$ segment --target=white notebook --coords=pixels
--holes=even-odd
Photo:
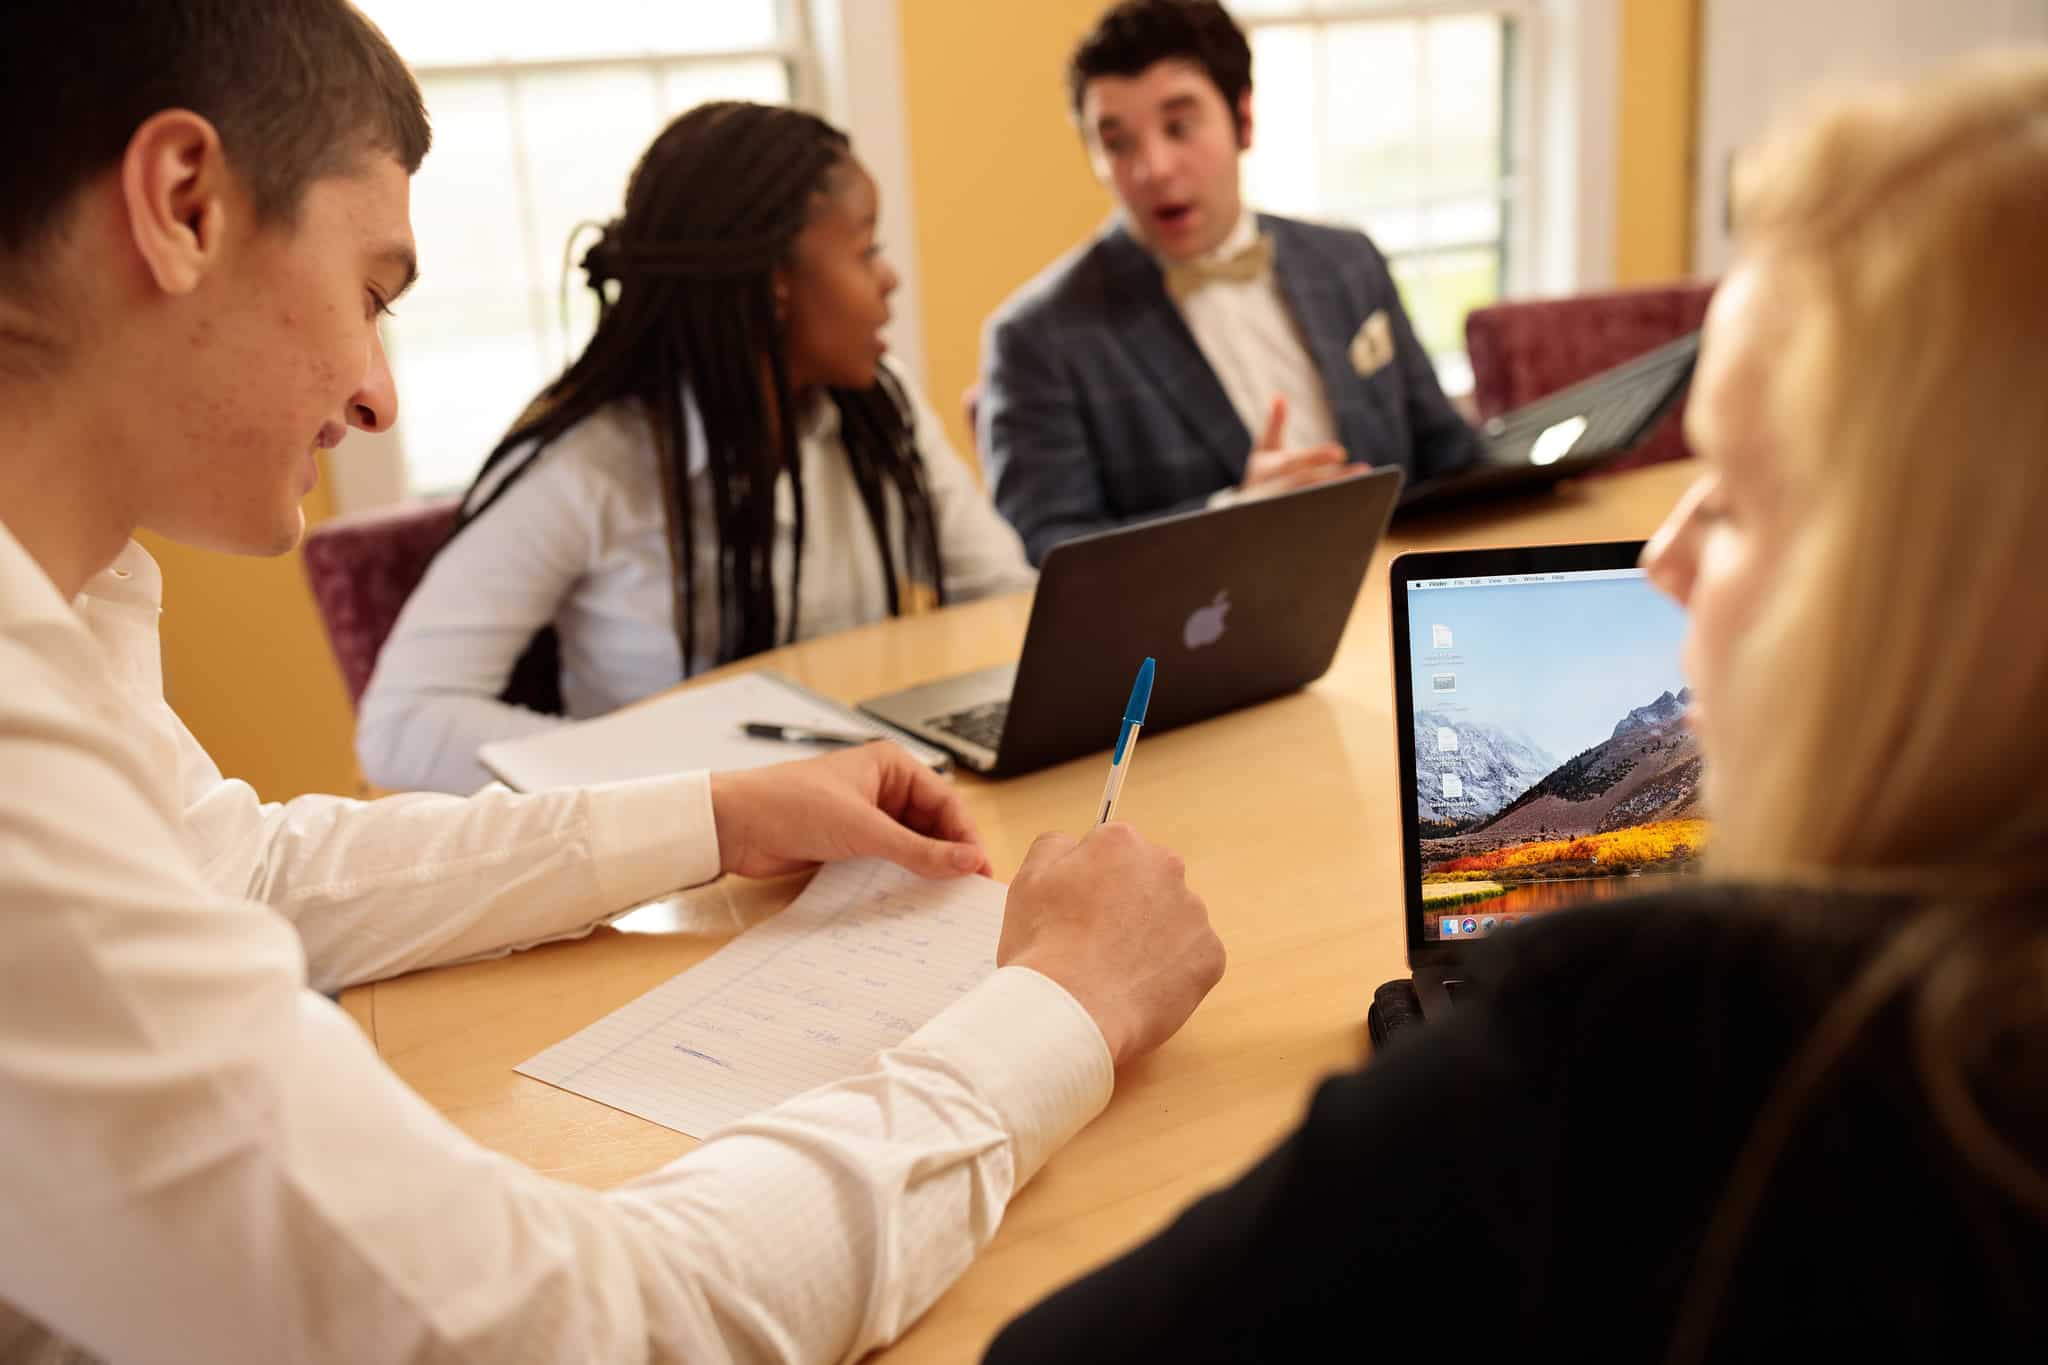
[[[983,876],[929,881],[878,859],[827,864],[790,906],[738,935],[714,955],[516,1067],[519,1072],[698,1138],[817,1086],[866,1071],[880,1052],[898,1043],[992,973],[1007,888]]]
[[[748,737],[741,727],[755,721],[863,733],[894,740],[928,766],[944,772],[951,762],[944,752],[811,691],[772,671],[760,670],[675,693],[600,717],[529,736],[484,744],[477,753],[481,764],[515,790],[534,792],[697,770],[721,771],[760,766],[809,757],[831,751],[817,746]]]

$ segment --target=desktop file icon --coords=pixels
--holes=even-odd
[[[1432,648],[1438,650],[1448,650],[1453,648],[1453,632],[1449,626],[1441,624],[1433,624],[1431,628],[1432,640]]]

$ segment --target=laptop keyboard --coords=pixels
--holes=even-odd
[[[1599,451],[1638,440],[1651,414],[1663,407],[1670,396],[1669,389],[1646,379],[1621,395],[1617,400],[1597,408],[1591,413],[1586,431],[1581,440],[1588,450]],[[1676,367],[1675,363],[1661,368],[1667,371]]]
[[[997,751],[1006,720],[1009,703],[1007,699],[979,704],[926,722],[933,728],[958,737],[992,752]]]

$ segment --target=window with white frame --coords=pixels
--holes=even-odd
[[[1420,338],[1452,392],[1470,389],[1462,332],[1466,313],[1524,285],[1534,250],[1531,199],[1533,97],[1530,31],[1538,7],[1534,0],[1455,3],[1448,0],[1232,0],[1231,9],[1250,36],[1254,57],[1254,141],[1245,166],[1247,195],[1261,210],[1349,225],[1365,231],[1386,255]]]
[[[621,209],[626,180],[638,156],[670,118],[703,101],[725,97],[816,106],[817,63],[800,0],[720,0],[716,5],[654,0],[503,0],[485,10],[458,0],[356,0],[414,69],[435,129],[434,147],[412,185],[412,220],[423,267],[420,282],[399,304],[383,333],[402,400],[397,433],[412,493],[459,490],[532,396],[567,364],[594,324],[595,302],[574,275],[563,290],[571,238],[580,223],[605,221]]]

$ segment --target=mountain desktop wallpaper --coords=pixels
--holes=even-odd
[[[1483,586],[1410,598],[1417,790],[1426,936],[1449,938],[1483,935],[1536,912],[1653,889],[1662,876],[1690,871],[1706,840],[1699,747],[1683,720],[1690,693],[1675,684],[1681,616],[1640,578],[1607,578],[1577,582]]]

